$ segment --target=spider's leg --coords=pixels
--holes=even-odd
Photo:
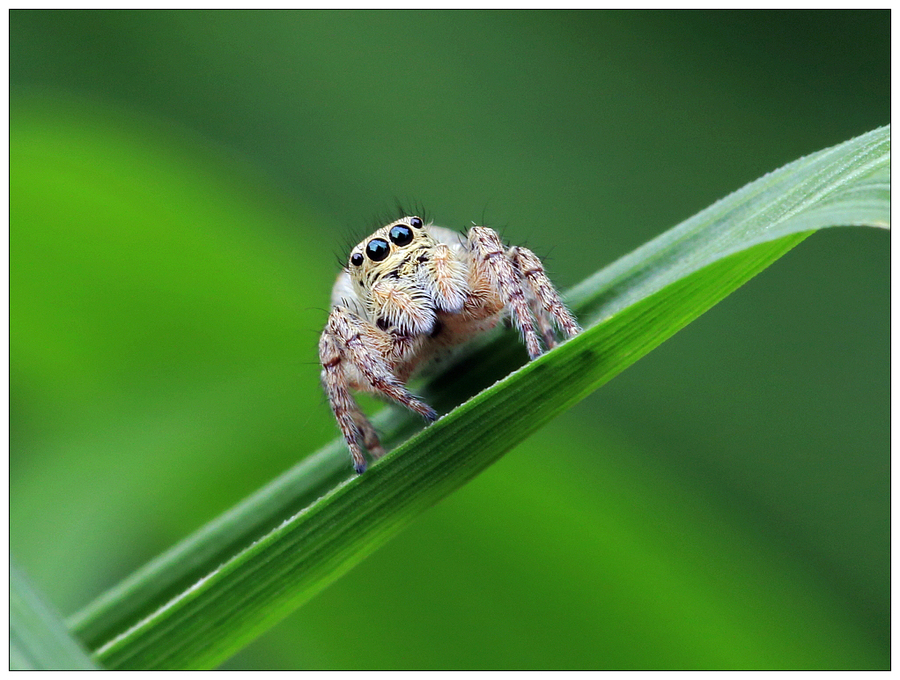
[[[552,348],[556,346],[557,342],[555,333],[549,316],[532,294],[528,298],[529,305],[534,315],[539,327],[544,343],[547,348]]]
[[[325,331],[337,337],[342,345],[344,355],[370,385],[372,389],[423,416],[426,420],[433,421],[437,419],[437,413],[429,406],[414,396],[392,372],[386,358],[391,354],[393,345],[389,335],[366,321],[344,310],[335,309],[329,318]]]
[[[543,307],[537,298],[537,295],[532,286],[527,284],[524,288],[528,304],[537,323],[545,346],[549,349],[555,347],[557,343],[555,330],[549,314]],[[518,271],[521,278],[522,273],[519,268],[519,264],[515,257],[517,250],[516,246],[507,250],[507,256],[512,260]],[[526,279],[526,283],[530,284],[530,281]]]
[[[386,453],[381,444],[375,428],[361,410],[357,409],[352,415],[357,426],[362,436],[363,444],[370,454],[375,458],[380,458]]]
[[[541,261],[532,251],[523,247],[512,247],[508,254],[530,289],[532,301],[538,306],[534,310],[546,340],[549,335],[548,346],[552,347],[556,344],[549,323],[551,319],[568,338],[582,331],[574,317],[564,304],[559,294],[546,274]]]
[[[542,351],[530,308],[521,284],[521,276],[505,252],[498,234],[492,229],[476,225],[468,231],[468,243],[474,258],[474,265],[478,274],[488,279],[510,309],[513,322],[522,334],[529,355],[532,360],[540,355]]]
[[[321,376],[324,390],[339,427],[348,447],[357,473],[362,474],[366,469],[367,463],[359,442],[364,438],[365,426],[359,427],[362,421],[374,432],[349,390],[348,382],[342,364],[344,360],[340,347],[340,340],[326,329],[320,340],[319,346],[320,360],[323,367]]]

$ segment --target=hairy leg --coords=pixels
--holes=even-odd
[[[349,390],[348,383],[342,364],[343,360],[337,339],[326,332],[322,336],[319,346],[320,360],[323,367],[321,376],[323,387],[333,413],[350,452],[356,472],[361,475],[366,469],[367,463],[359,442],[364,439],[364,429],[359,428],[361,420],[371,427]]]
[[[553,321],[566,337],[571,337],[582,331],[574,317],[564,304],[558,292],[546,274],[541,261],[533,252],[526,248],[520,247],[512,247],[509,252],[509,256],[525,281],[531,293],[531,297],[538,307],[534,310],[546,338],[549,333],[551,339],[547,342],[549,348],[556,344],[549,326],[549,320]]]
[[[512,262],[506,255],[499,236],[493,229],[475,226],[468,231],[468,243],[474,259],[474,265],[479,276],[488,279],[509,307],[514,325],[521,331],[528,353],[531,359],[538,357],[542,352],[539,339],[519,274]]]
[[[436,420],[437,414],[432,408],[415,397],[392,372],[387,360],[394,350],[394,344],[390,335],[378,329],[366,321],[339,307],[332,310],[324,335],[330,335],[336,338],[343,358],[349,361],[375,391],[418,413],[428,420]]]

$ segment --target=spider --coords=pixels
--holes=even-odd
[[[351,394],[351,390],[369,392],[390,399],[434,422],[438,414],[404,386],[412,374],[446,354],[449,350],[496,326],[507,314],[521,333],[531,360],[542,354],[541,341],[550,349],[557,344],[553,326],[568,338],[581,330],[544,271],[541,261],[528,249],[516,246],[505,249],[497,232],[485,226],[473,226],[465,237],[448,229],[427,224],[418,216],[407,216],[381,227],[350,251],[349,264],[338,277],[332,291],[332,309],[319,343],[323,387],[359,475],[368,468],[363,447],[376,459],[385,453],[374,429]]]

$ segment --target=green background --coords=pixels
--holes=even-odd
[[[545,257],[552,277],[564,289],[766,171],[889,122],[889,12],[11,12],[10,18],[10,544],[18,563],[58,610],[71,614],[139,566],[338,434],[317,382],[316,345],[340,259],[396,201],[423,207],[437,223],[459,229],[483,222]],[[226,664],[231,668],[889,668],[889,233],[836,228],[816,235],[636,365],[548,426]]]

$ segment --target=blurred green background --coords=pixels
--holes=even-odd
[[[424,206],[437,223],[462,230],[473,220],[503,229],[506,239],[535,249],[563,290],[766,171],[889,122],[889,12],[237,12],[11,11],[10,16],[10,541],[12,554],[49,600],[68,614],[338,434],[319,388],[316,348],[338,262],[395,200]],[[817,234],[660,348],[547,427],[226,664],[230,668],[889,668],[889,233],[871,229],[833,229]]]

